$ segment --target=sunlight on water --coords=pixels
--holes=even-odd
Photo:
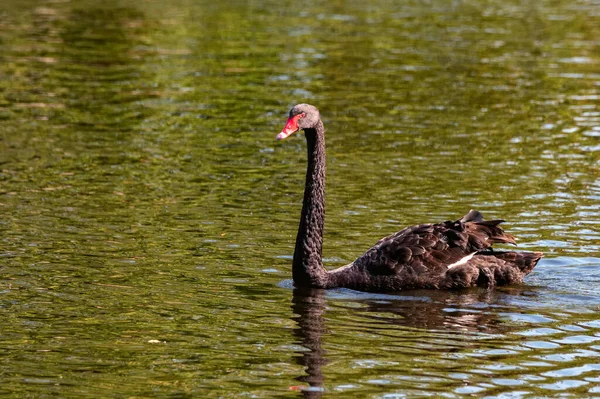
[[[486,2],[293,2],[121,1],[116,2],[8,0],[0,3],[2,58],[0,65],[0,307],[0,395],[11,397],[124,397],[301,396],[386,397],[591,397],[600,395],[600,130],[597,3],[593,1]],[[328,178],[324,263],[329,269],[346,264],[384,236],[412,224],[457,219],[474,207],[490,219],[504,218],[506,230],[518,237],[519,249],[545,251],[545,257],[521,286],[448,292],[417,291],[385,294],[292,289],[291,262],[304,182],[306,147],[302,135],[275,142],[291,104],[309,102],[319,106],[327,131]]]

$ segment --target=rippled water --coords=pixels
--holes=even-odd
[[[405,397],[600,397],[600,91],[598,2],[594,1],[329,2],[107,1],[7,1],[0,3],[0,313],[0,395],[16,397]],[[377,295],[344,290],[293,290],[289,277],[304,180],[305,143],[301,134],[282,143],[274,141],[292,104],[307,101],[320,107],[327,131],[328,158],[327,215],[324,254],[327,268],[350,262],[379,238],[410,224],[455,219],[474,207],[490,218],[503,218],[523,249],[544,251],[546,256],[521,286],[446,292],[424,291]]]

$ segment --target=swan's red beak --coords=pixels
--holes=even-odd
[[[294,116],[293,116],[288,119],[286,124],[282,131],[276,136],[276,140],[281,140],[286,138],[288,137],[299,130],[298,124],[298,120],[303,116],[303,114],[299,114]]]

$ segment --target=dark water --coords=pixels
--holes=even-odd
[[[466,1],[350,2],[71,1],[4,0],[0,8],[0,396],[17,397],[427,397],[600,397],[600,4],[596,1]],[[503,218],[523,249],[544,251],[547,255],[522,286],[449,292],[410,292],[378,296],[345,290],[297,292],[290,287],[291,261],[304,180],[305,144],[302,136],[275,143],[291,104],[307,101],[320,107],[327,130],[328,158],[327,220],[324,253],[327,268],[351,262],[379,238],[410,224],[454,219],[474,207],[490,218]]]

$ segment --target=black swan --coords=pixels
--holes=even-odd
[[[325,163],[325,148],[324,127],[317,108],[308,104],[298,104],[291,109],[284,129],[277,136],[278,140],[284,139],[300,129],[304,129],[308,150],[308,161],[303,204],[293,259],[293,284],[298,287],[330,288],[343,287],[364,291],[388,292],[412,289],[452,289],[476,286],[491,288],[496,285],[520,283],[525,275],[530,273],[543,255],[539,252],[494,251],[490,246],[495,243],[505,243],[516,244],[514,238],[499,227],[502,220],[484,221],[481,212],[472,210],[459,220],[435,224],[425,224],[409,227],[382,239],[352,263],[329,272],[322,265],[322,240],[324,227]]]

